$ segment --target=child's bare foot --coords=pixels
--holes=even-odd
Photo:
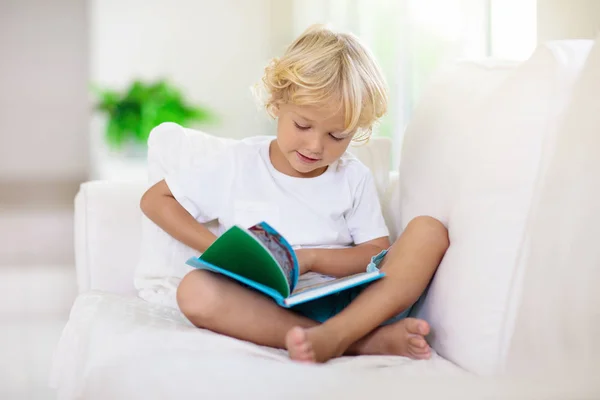
[[[303,362],[320,363],[325,362],[332,358],[340,356],[344,350],[339,350],[340,344],[335,335],[328,332],[325,327],[322,325],[317,327],[306,329],[298,327],[292,328],[286,335],[285,344],[291,359]]]
[[[349,354],[376,355],[394,355],[408,357],[414,359],[429,359],[431,355],[431,350],[425,339],[430,330],[429,324],[423,320],[412,318],[406,318],[392,324],[380,327],[347,349]],[[316,327],[307,329],[296,327],[288,331],[285,342],[290,358],[297,361],[308,362],[325,362],[332,358],[341,356],[346,350],[336,334],[327,329],[327,325],[321,325]]]
[[[285,342],[290,358],[297,361],[306,362],[314,362],[316,361],[314,352],[312,348],[312,343],[308,339],[306,329],[296,327],[287,332]]]
[[[423,320],[412,318],[406,318],[386,326],[382,326],[366,337],[355,344],[351,350],[356,353],[366,355],[395,355],[408,357],[414,359],[429,359],[431,356],[431,350],[424,337],[429,333],[430,328],[427,322]]]

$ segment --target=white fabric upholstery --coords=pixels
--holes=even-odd
[[[389,230],[391,244],[399,237],[402,230],[400,218],[400,191],[399,174],[393,171],[389,176],[389,183],[388,188],[382,199],[382,205],[384,217]]]
[[[520,260],[527,268],[513,289],[522,296],[509,353],[507,370],[517,374],[535,370],[539,373],[572,374],[587,376],[594,380],[600,392],[600,334],[600,248],[600,120],[600,40],[597,40],[574,91],[574,95],[549,158],[547,171],[537,189],[534,208],[528,223],[525,249]]]
[[[476,374],[493,374],[501,368],[504,357],[504,345],[513,333],[504,326],[514,318],[514,310],[508,308],[514,274],[519,273],[517,261],[532,200],[533,191],[545,164],[545,146],[552,142],[563,112],[570,99],[573,83],[585,61],[591,42],[556,42],[540,47],[530,59],[513,69],[490,69],[480,65],[470,64],[443,77],[433,86],[406,133],[401,164],[401,217],[403,226],[414,217],[423,214],[435,216],[448,226],[451,245],[431,285],[427,296],[416,314],[432,324],[431,344],[441,355]]]
[[[51,382],[53,386],[60,387],[59,398],[71,398],[75,395],[90,394],[95,388],[105,395],[104,399],[161,398],[193,398],[192,393],[212,394],[209,398],[216,398],[218,393],[229,390],[238,398],[270,397],[284,388],[283,382],[293,383],[297,387],[315,385],[326,382],[316,377],[324,373],[340,383],[361,379],[375,371],[383,371],[380,379],[383,391],[390,393],[396,390],[398,376],[458,376],[466,373],[437,355],[426,361],[416,361],[398,357],[350,357],[334,360],[325,368],[301,366],[289,360],[285,351],[258,346],[194,327],[175,309],[149,303],[133,297],[99,292],[89,292],[78,297],[71,314],[71,321],[65,330],[56,357]],[[229,381],[230,372],[245,377],[238,381],[222,384]],[[135,378],[145,376],[143,387],[137,387]],[[267,378],[265,383],[248,386],[248,382]],[[322,398],[331,398],[331,392],[323,388]],[[211,380],[211,371],[216,372],[219,380]],[[114,397],[114,393],[127,393],[121,397]],[[107,387],[107,379],[113,384]],[[155,393],[164,393],[160,398]]]
[[[49,383],[58,388],[57,399],[115,400],[152,399],[245,399],[272,398],[299,399],[361,399],[394,397],[420,399],[597,399],[598,387],[586,376],[558,377],[556,386],[547,380],[525,378],[479,379],[465,372],[436,354],[428,361],[417,361],[395,357],[359,357],[334,360],[325,367],[296,364],[289,361],[281,351],[260,347],[192,327],[176,310],[151,304],[132,297],[94,291],[79,295],[57,351]]]
[[[126,183],[102,181],[83,183],[75,200],[75,249],[78,289],[80,293],[90,290],[103,290],[117,293],[134,294],[133,273],[139,259],[141,231],[141,212],[139,208],[139,201],[146,188],[145,184]]]

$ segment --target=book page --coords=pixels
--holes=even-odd
[[[296,294],[305,290],[311,289],[319,286],[325,283],[330,282],[337,279],[333,277],[313,272],[309,272],[300,276],[298,282],[297,286],[292,294]]]
[[[284,303],[289,307],[313,300],[372,282],[385,276],[385,274],[377,270],[378,271],[364,272],[340,278],[335,278],[323,276],[311,276],[305,278],[301,285],[299,283],[299,289],[294,291],[292,295],[285,299]]]
[[[290,288],[291,293],[296,284],[297,276],[297,263],[294,251],[285,239],[273,228],[264,222],[262,222],[254,226],[253,226],[248,229],[256,238],[260,240],[271,253],[283,271]]]
[[[301,276],[298,283],[297,288],[293,291],[292,295],[296,295],[303,292],[314,289],[327,287],[329,285],[342,283],[346,281],[352,280],[360,276],[366,275],[369,273],[363,272],[340,278],[337,278],[316,273],[311,272]]]

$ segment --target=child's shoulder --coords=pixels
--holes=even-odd
[[[269,143],[273,140],[273,136],[254,136],[235,141],[228,145],[225,150],[228,155],[239,160],[250,158],[254,158],[266,147],[268,147]]]
[[[252,148],[257,148],[255,149],[261,148],[275,139],[275,136],[269,136],[263,135],[265,136],[253,136],[242,139],[238,142],[238,145],[243,146],[249,149]]]
[[[350,152],[346,151],[340,158],[337,164],[337,172],[342,173],[350,179],[354,179],[361,180],[371,175],[371,170],[361,161],[354,155]]]

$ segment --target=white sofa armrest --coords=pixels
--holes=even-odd
[[[126,294],[134,293],[133,278],[138,261],[141,238],[141,212],[139,208],[139,201],[147,185],[142,182],[93,181],[82,184],[75,200],[75,253],[78,289],[80,293],[89,290],[100,290]]]

